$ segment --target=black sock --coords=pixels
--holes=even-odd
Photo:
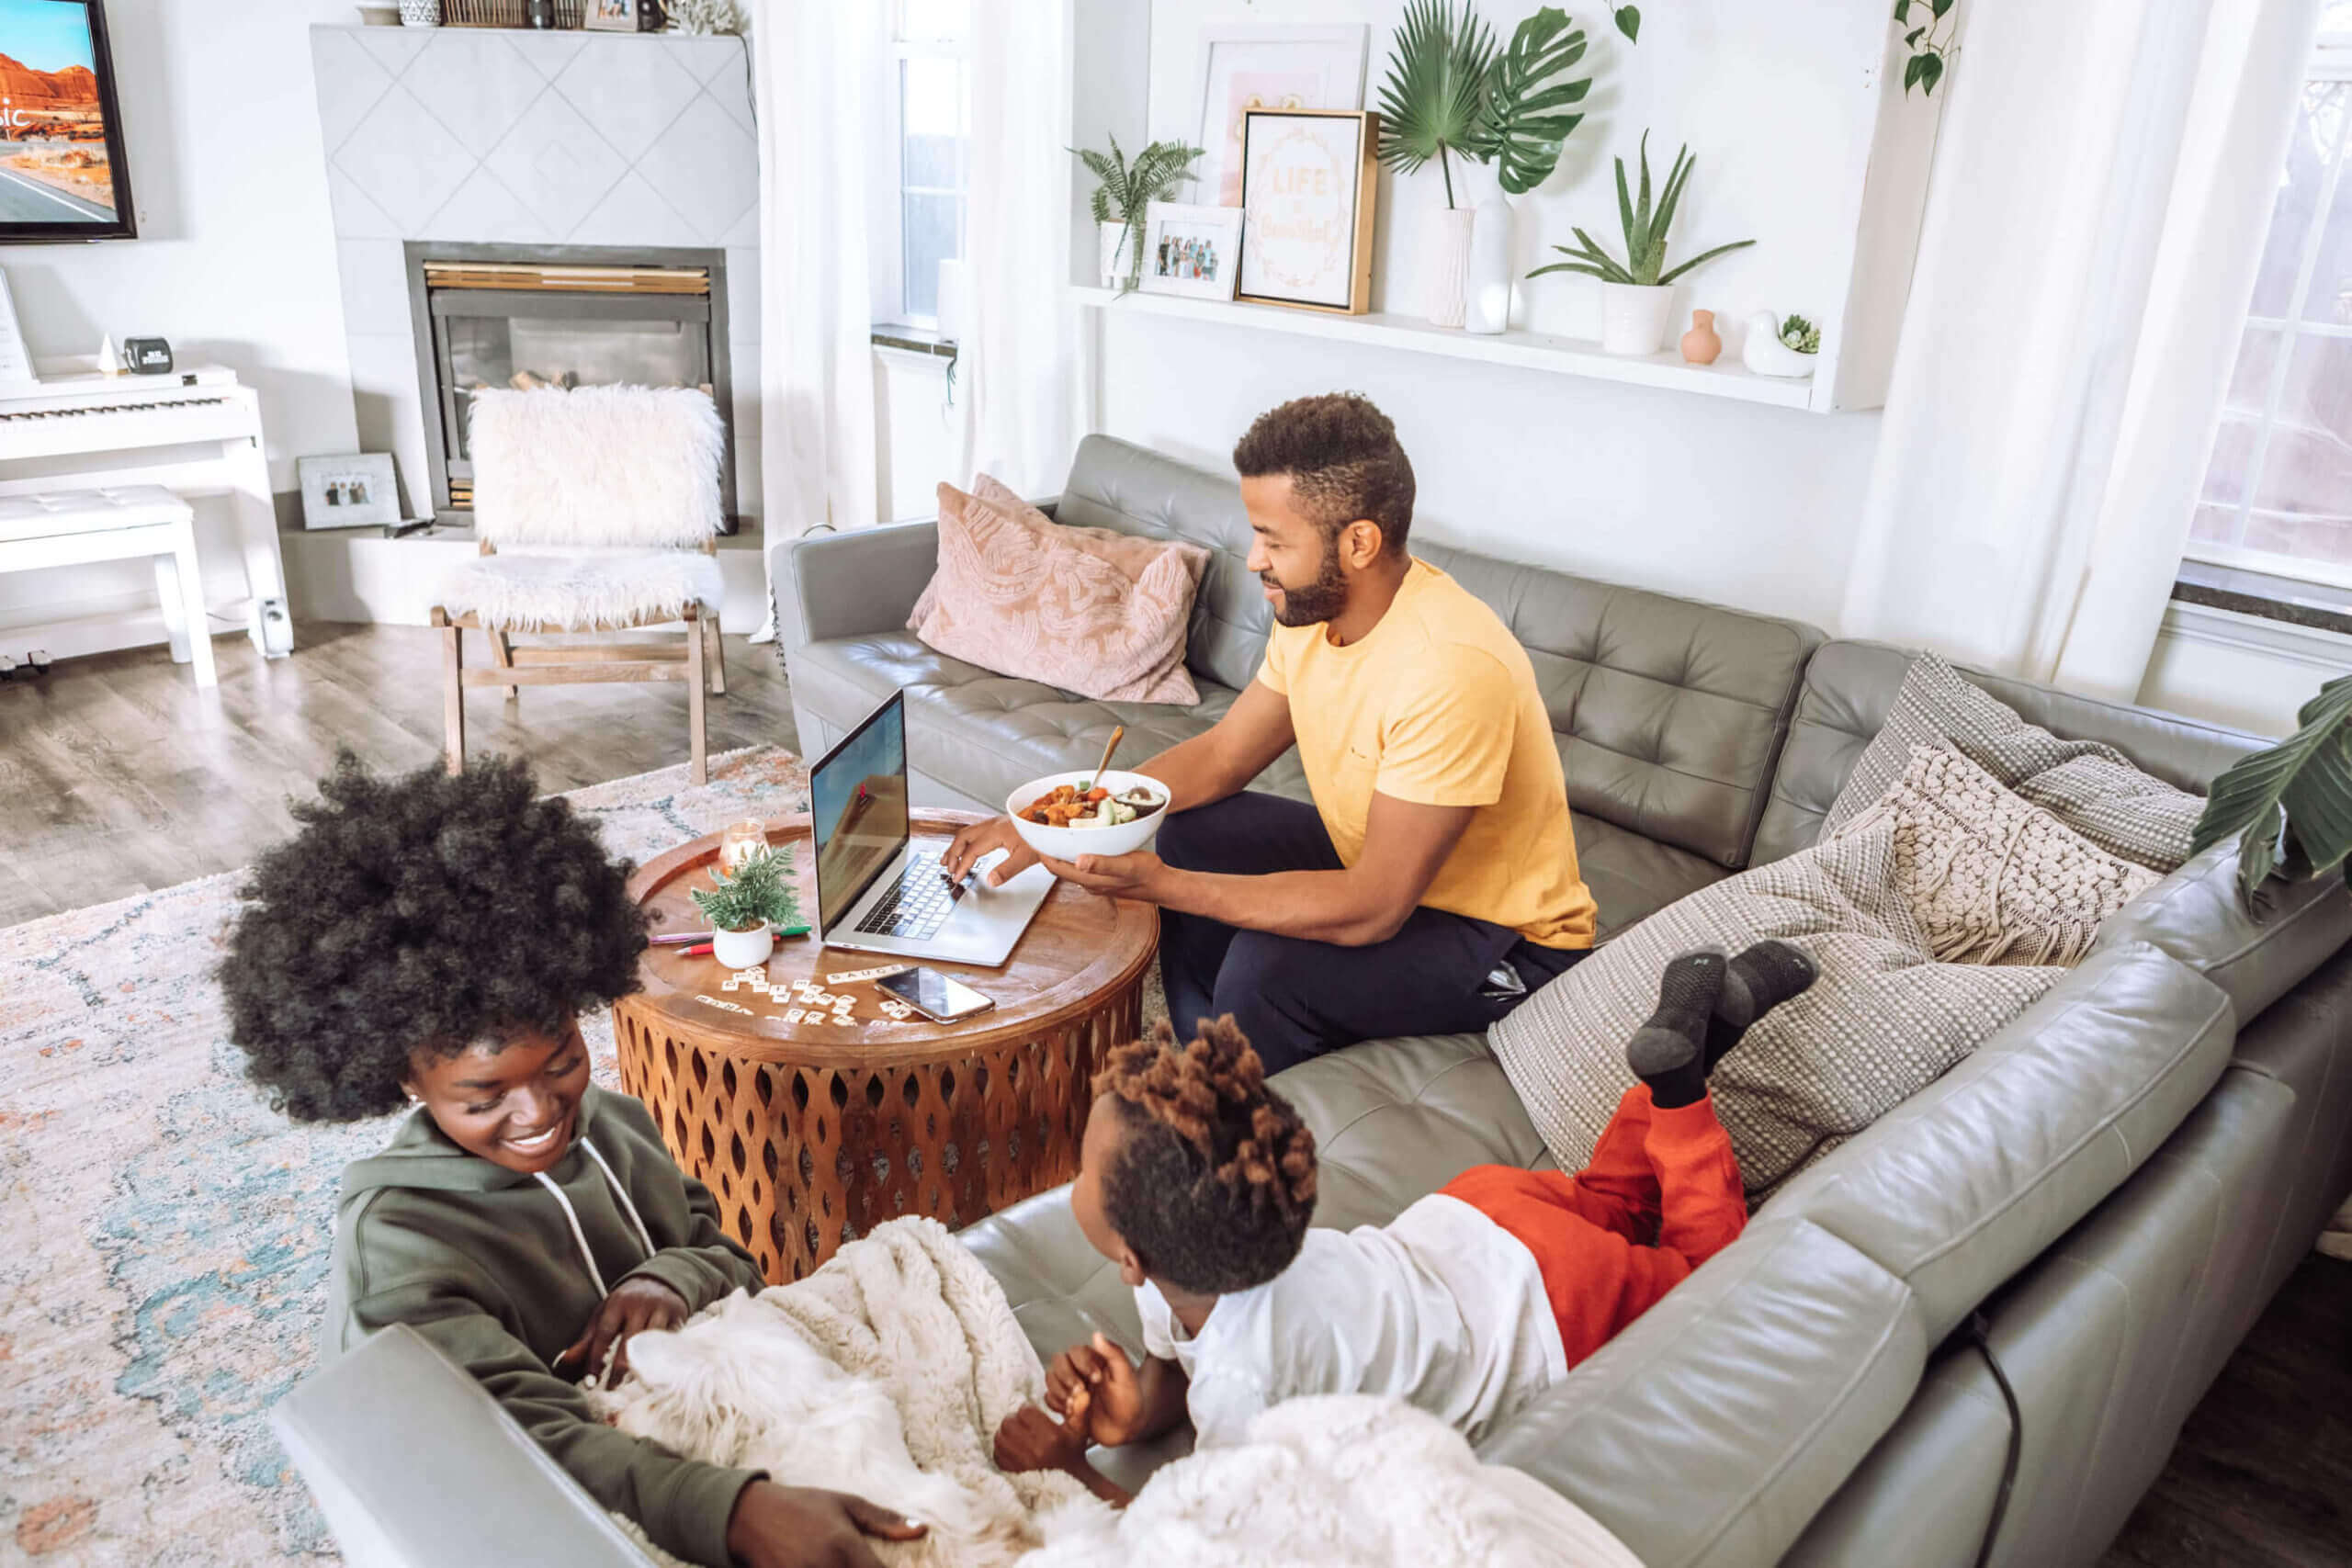
[[[1658,1010],[1634,1034],[1627,1047],[1627,1060],[1635,1076],[1649,1087],[1654,1106],[1668,1110],[1695,1102],[1706,1093],[1705,1036],[1725,977],[1726,961],[1720,953],[1702,951],[1681,954],[1668,963],[1662,977]]]
[[[1724,1056],[1737,1044],[1748,1028],[1772,1008],[1802,993],[1813,983],[1817,972],[1812,960],[1802,951],[1782,941],[1764,941],[1730,959],[1705,1032],[1705,1068],[1710,1074]]]

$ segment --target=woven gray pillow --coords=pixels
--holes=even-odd
[[[1538,992],[1490,1031],[1489,1043],[1549,1149],[1566,1170],[1581,1169],[1632,1077],[1623,1056],[1628,1037],[1656,1007],[1660,975],[1671,956],[1702,946],[1735,952],[1769,936],[1790,941],[1815,959],[1820,976],[1806,993],[1766,1016],[1718,1068],[1711,1084],[1716,1112],[1730,1136],[1747,1191],[1758,1196],[1933,1081],[2053,985],[2064,968],[1941,964],[1929,960],[1928,941],[1895,875],[1896,818],[1889,816],[1783,859],[1698,890],[1628,929]]]
[[[1963,679],[1939,657],[1927,652],[1913,661],[1882,729],[1864,750],[1820,827],[1824,838],[1872,806],[1907,768],[1913,746],[1951,745],[2006,785],[2110,853],[2161,873],[2170,873],[2188,858],[2191,834],[2206,801],[2143,773],[2115,749],[2099,742],[2061,739]]]

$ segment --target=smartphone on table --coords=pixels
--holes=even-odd
[[[876,987],[899,998],[928,1019],[937,1022],[952,1022],[995,1007],[995,1001],[937,970],[918,966],[876,979]]]

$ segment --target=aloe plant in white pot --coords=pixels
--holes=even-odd
[[[1530,278],[1562,270],[1597,277],[1603,286],[1602,350],[1612,355],[1644,355],[1660,352],[1668,330],[1674,282],[1705,262],[1756,243],[1747,239],[1716,246],[1668,271],[1665,267],[1668,233],[1695,161],[1686,144],[1680,151],[1654,204],[1645,130],[1640,146],[1638,197],[1630,190],[1622,156],[1613,161],[1627,259],[1620,263],[1579,227],[1573,230],[1578,245],[1552,247],[1568,259],[1533,269]]]
[[[1103,286],[1130,290],[1136,287],[1140,270],[1143,228],[1150,203],[1163,199],[1192,175],[1191,165],[1204,152],[1178,141],[1155,141],[1144,147],[1130,164],[1113,135],[1108,154],[1093,149],[1071,150],[1099,180],[1089,203],[1099,233]]]

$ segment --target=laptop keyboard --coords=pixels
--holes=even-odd
[[[919,941],[932,936],[953,911],[956,904],[936,856],[921,851],[911,852],[902,877],[854,926],[855,932]]]

